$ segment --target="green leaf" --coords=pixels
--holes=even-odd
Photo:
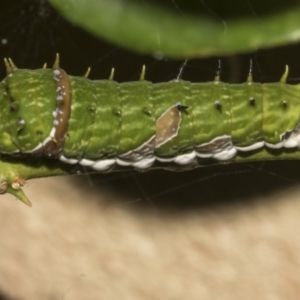
[[[211,12],[216,16],[201,14],[197,15],[191,12],[192,8],[186,12],[181,12],[161,6],[149,1],[119,0],[49,0],[67,19],[93,34],[123,47],[142,53],[152,54],[161,57],[186,58],[210,56],[230,55],[239,52],[248,52],[263,47],[272,47],[300,41],[300,5],[286,6],[271,10],[265,7],[263,12],[253,9],[254,14],[249,13],[245,14],[238,11],[232,1],[228,1],[227,8],[218,2]],[[221,11],[225,9],[229,13],[223,16]],[[267,5],[274,5],[268,1],[263,1]]]

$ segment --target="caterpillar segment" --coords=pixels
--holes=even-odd
[[[228,161],[260,160],[272,158],[272,151],[283,151],[280,157],[299,159],[300,131],[300,85],[287,85],[288,70],[287,66],[279,82],[263,84],[252,82],[252,67],[245,83],[239,84],[229,84],[221,81],[219,70],[213,82],[201,83],[192,83],[178,78],[170,82],[154,84],[145,79],[146,69],[143,65],[139,81],[120,84],[113,80],[114,68],[107,80],[88,80],[90,68],[83,77],[68,76],[59,64],[59,56],[57,55],[53,68],[48,70],[45,64],[42,69],[34,70],[18,69],[10,58],[4,60],[7,71],[7,75],[0,85],[0,193],[10,193],[29,205],[29,201],[22,190],[26,179],[70,173],[74,165],[86,166],[96,171],[106,171],[116,167],[125,167],[130,166],[140,170],[146,170],[152,167],[173,167],[181,169],[200,166],[209,160]],[[293,153],[283,153],[285,148],[294,149]]]

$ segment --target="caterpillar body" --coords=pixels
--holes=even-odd
[[[198,165],[200,161],[211,159],[222,161],[234,160],[237,155],[264,148],[273,149],[289,148],[296,150],[300,147],[300,85],[286,85],[288,67],[279,83],[262,84],[253,82],[250,74],[246,83],[240,84],[230,84],[222,82],[218,75],[213,82],[203,83],[193,83],[181,80],[154,84],[144,79],[144,68],[139,81],[119,84],[113,80],[112,75],[109,80],[89,80],[87,76],[81,77],[68,76],[59,66],[58,55],[52,69],[45,68],[36,70],[17,69],[12,60],[5,60],[8,75],[0,84],[0,146],[1,160],[12,159],[16,162],[23,157],[43,157],[54,158],[65,164],[87,166],[97,171],[105,171],[118,166],[130,166],[143,170],[148,169],[157,163],[167,166],[171,163],[179,168]],[[8,180],[8,174],[0,170],[1,179],[0,192],[12,192],[19,198],[28,203],[23,193],[19,192],[25,178],[38,176],[35,166],[27,175],[20,174],[16,165],[15,178]]]

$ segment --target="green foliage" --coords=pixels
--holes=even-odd
[[[49,0],[67,19],[95,35],[114,43],[137,52],[176,58],[184,58],[227,55],[243,52],[248,52],[264,47],[271,47],[299,41],[300,37],[300,4],[296,1],[289,1],[288,4],[266,0],[262,1],[253,0],[247,4],[242,2],[243,6],[237,1],[216,1],[210,0],[204,1],[175,1],[180,9],[176,10],[175,5],[161,5],[162,1],[158,1],[159,5],[155,1],[115,0]]]

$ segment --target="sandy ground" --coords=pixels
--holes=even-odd
[[[250,204],[172,212],[165,210],[135,208],[131,205],[118,201],[118,196],[108,192],[101,193],[85,184],[79,189],[80,180],[72,178],[60,177],[33,181],[25,191],[33,201],[34,206],[31,210],[8,195],[0,198],[0,291],[10,299],[61,299],[65,300],[88,299],[122,300],[149,299],[262,299],[266,300],[285,299],[299,299],[300,291],[300,237],[298,229],[300,225],[300,190],[273,197],[272,202],[256,201]]]

